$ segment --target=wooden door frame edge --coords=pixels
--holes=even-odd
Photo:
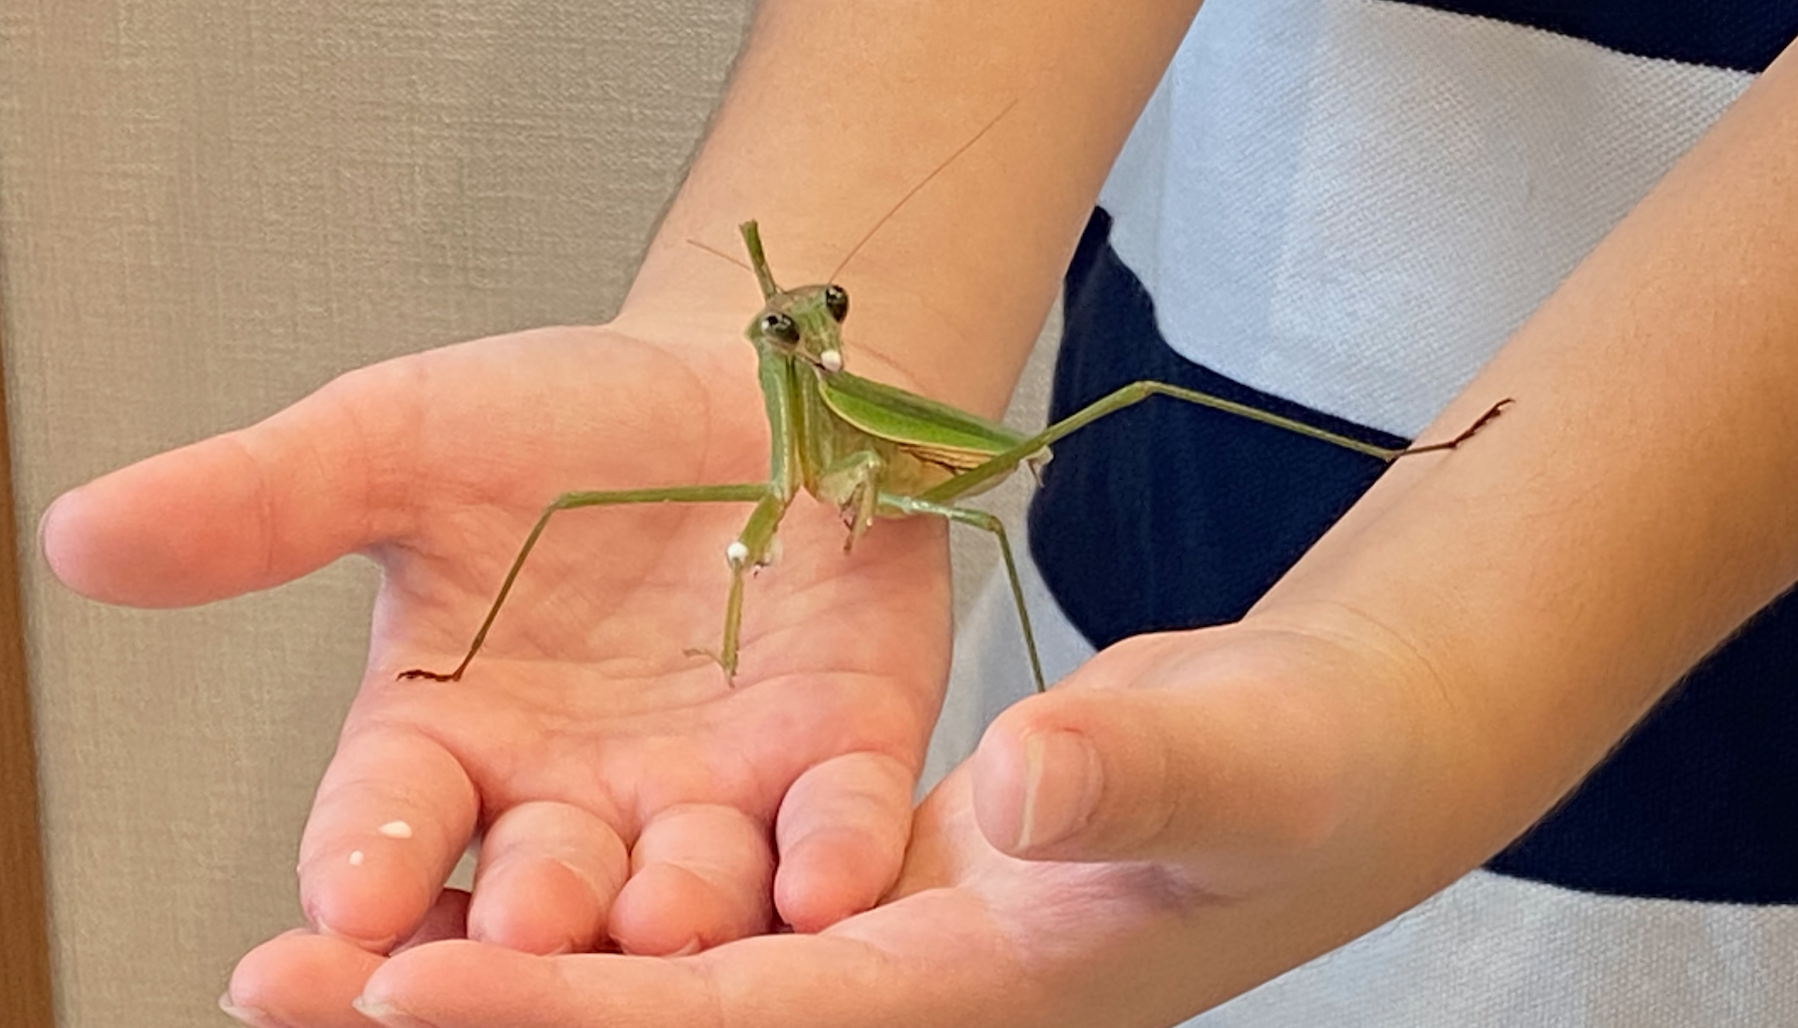
[[[5,346],[0,332],[0,534],[7,544],[0,547],[0,1023],[11,1028],[53,1028],[54,1016],[43,849],[30,685],[25,651],[24,626],[9,428],[5,391]],[[0,293],[3,297],[4,275],[0,273]]]

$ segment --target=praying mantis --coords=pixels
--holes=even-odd
[[[930,516],[986,530],[997,540],[1038,692],[1047,688],[1013,552],[1003,524],[996,516],[960,503],[997,484],[1022,464],[1039,469],[1049,458],[1049,446],[1068,434],[1152,396],[1163,396],[1248,418],[1384,461],[1456,448],[1491,422],[1511,401],[1501,400],[1451,440],[1406,448],[1384,448],[1194,390],[1149,380],[1128,384],[1035,433],[1025,433],[913,393],[847,372],[841,330],[849,309],[849,294],[834,282],[781,289],[771,273],[756,221],[747,221],[739,229],[765,302],[745,331],[757,354],[759,382],[771,436],[770,469],[766,481],[563,493],[548,504],[527,535],[461,662],[449,673],[415,669],[401,672],[400,679],[459,680],[482,646],[534,546],[554,514],[579,508],[626,504],[711,503],[754,504],[741,532],[724,550],[731,575],[721,644],[711,655],[731,682],[737,669],[746,574],[773,563],[777,529],[801,490],[838,510],[846,529],[845,552],[879,519]]]

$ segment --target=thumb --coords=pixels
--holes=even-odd
[[[281,584],[373,541],[380,526],[372,492],[371,455],[385,452],[382,439],[398,433],[403,412],[366,402],[386,370],[380,365],[345,376],[262,423],[157,455],[99,478],[60,496],[40,518],[39,535],[45,558],[58,578],[79,593],[107,602],[154,608],[195,604]]]
[[[1351,771],[1358,767],[1353,703],[1344,703],[1342,690],[1280,680],[1197,640],[1207,633],[1183,633],[1133,639],[1097,657],[1058,689],[1012,706],[989,727],[973,759],[975,813],[983,834],[999,850],[1022,858],[1076,861],[1155,860],[1201,866],[1218,883],[1258,881],[1324,844],[1354,811]]]

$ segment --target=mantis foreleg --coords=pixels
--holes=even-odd
[[[771,490],[767,482],[607,491],[574,491],[560,495],[545,507],[527,536],[503,580],[499,590],[461,662],[449,673],[439,673],[417,668],[400,673],[399,678],[457,682],[483,644],[523,566],[553,515],[559,512],[583,507],[651,503],[760,502],[744,532],[745,537],[755,528],[760,538],[759,519],[768,500],[779,500],[779,511],[785,511],[785,500]],[[741,569],[748,561],[733,560],[733,585],[727,617],[725,648],[734,661],[736,628],[741,606]],[[771,523],[755,556],[764,554],[774,528]],[[747,557],[749,541],[738,539]],[[777,511],[771,520],[777,525],[780,516]]]
[[[858,540],[871,527],[883,495],[879,486],[887,466],[880,455],[871,450],[860,450],[827,467],[819,477],[819,494],[821,498],[837,507],[848,530],[843,552],[850,553]]]

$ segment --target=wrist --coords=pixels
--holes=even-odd
[[[977,339],[885,261],[869,257],[838,277],[851,296],[850,316],[845,323],[845,370],[989,417],[998,417],[1004,409],[1017,373],[1007,365],[971,358],[996,351],[989,339]],[[712,341],[729,336],[752,354],[743,331],[764,304],[733,223],[728,241],[717,230],[689,239],[668,226],[652,245],[613,325],[631,333]],[[766,228],[769,262],[777,285],[784,290],[825,282],[842,256],[840,240],[818,240]],[[949,361],[941,355],[951,347],[968,359]]]
[[[1395,477],[1376,517],[1358,521],[1352,512],[1341,534],[1326,538],[1256,606],[1249,620],[1337,640],[1380,671],[1381,681],[1366,681],[1390,712],[1388,745],[1406,750],[1397,766],[1400,786],[1381,830],[1397,833],[1405,849],[1454,874],[1476,865],[1524,831],[1584,776],[1644,709],[1628,698],[1648,692],[1619,669],[1597,670],[1539,588],[1523,590],[1537,580],[1516,573],[1525,556],[1495,562],[1466,531],[1465,520],[1443,511],[1429,469]]]

